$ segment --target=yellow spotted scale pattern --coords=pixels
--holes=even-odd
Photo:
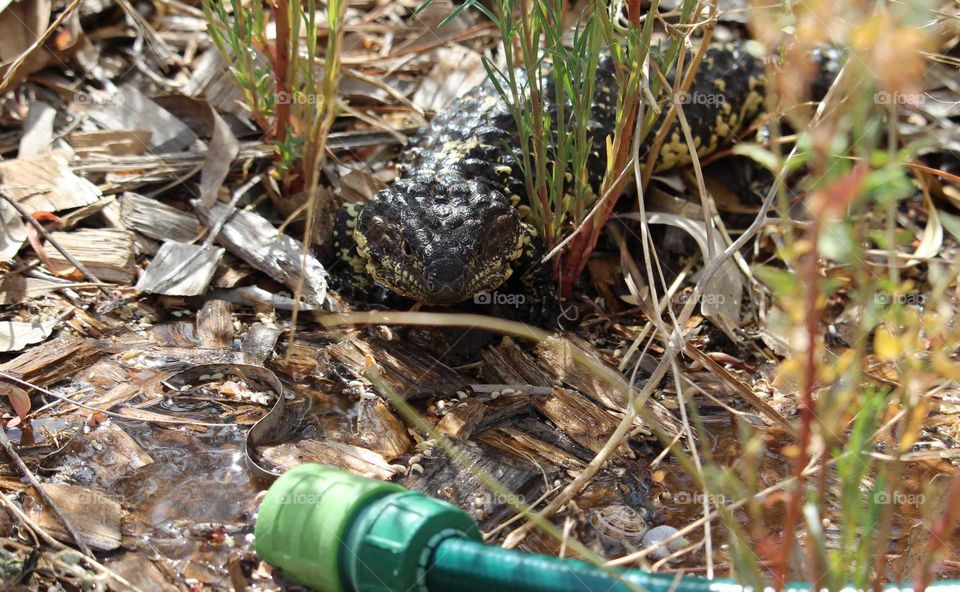
[[[526,201],[522,172],[515,158],[520,146],[515,120],[490,81],[465,93],[414,137],[402,153],[397,180],[366,204],[347,204],[339,216],[333,244],[353,279],[346,280],[359,292],[376,283],[401,296],[432,305],[450,305],[502,287],[509,278],[550,283],[549,272],[537,265],[540,243],[533,229],[520,214]],[[705,155],[734,140],[760,113],[764,96],[763,65],[739,43],[713,44],[706,53],[689,92],[680,98],[699,155]],[[597,183],[605,167],[605,143],[614,130],[617,89],[611,59],[603,57],[597,69],[597,88],[588,129],[594,146],[590,164],[591,181]],[[656,166],[659,171],[691,162],[680,126],[675,123],[668,133]],[[543,94],[548,112],[556,109],[549,102],[555,95],[549,85]]]

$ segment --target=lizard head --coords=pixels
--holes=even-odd
[[[522,226],[518,212],[504,195],[482,182],[453,177],[400,179],[379,193],[360,210],[354,231],[359,253],[364,258],[367,270],[376,281],[398,294],[431,305],[448,305],[464,301],[479,293],[494,290],[512,274],[511,263],[520,255],[522,246]]]

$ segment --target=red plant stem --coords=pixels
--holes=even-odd
[[[599,239],[600,233],[607,221],[611,216],[627,179],[623,179],[612,190],[612,197],[607,201],[604,207],[595,217],[588,233],[580,232],[571,243],[568,251],[573,257],[567,259],[561,273],[561,293],[565,299],[569,294],[574,283],[586,267],[589,258]],[[621,129],[620,135],[623,140],[620,144],[615,159],[615,164],[612,171],[620,171],[626,161],[626,155],[631,143],[637,104],[636,98],[630,102],[628,114]],[[607,190],[602,190],[601,195],[605,194]]]
[[[932,580],[932,573],[933,559],[943,546],[960,520],[960,472],[956,472],[954,476],[949,492],[944,499],[947,506],[932,527],[928,541],[928,551],[919,569],[915,582],[914,590],[925,590]]]
[[[788,577],[789,567],[796,529],[805,495],[804,488],[804,470],[809,462],[809,448],[812,437],[815,414],[815,403],[813,396],[817,378],[817,346],[820,326],[819,303],[820,284],[819,269],[819,259],[817,245],[820,226],[816,212],[808,236],[810,251],[807,255],[803,271],[803,277],[807,286],[807,293],[805,317],[805,327],[807,343],[804,358],[804,373],[801,404],[799,412],[801,424],[799,446],[794,465],[795,483],[790,492],[783,528],[781,552],[774,583],[778,592],[784,588]]]
[[[566,298],[570,294],[573,284],[586,267],[590,256],[599,239],[600,232],[612,214],[626,182],[626,177],[612,188],[612,196],[590,224],[590,233],[581,232],[572,240],[567,252],[569,256],[563,258],[560,275],[561,281],[560,289],[562,297]],[[632,142],[637,108],[640,97],[638,92],[625,106],[627,115],[621,125],[617,137],[619,142],[614,159],[614,166],[608,170],[620,171],[625,165]],[[641,4],[640,0],[628,0],[627,4],[629,20],[634,27],[640,28]],[[603,195],[608,192],[605,186],[599,194]],[[640,68],[643,64],[635,63],[634,68]]]
[[[639,29],[640,25],[640,19],[642,11],[641,6],[641,0],[629,0],[626,2],[628,13],[628,19],[635,28]]]
[[[275,120],[273,134],[273,138],[282,143],[286,138],[291,110],[292,95],[288,77],[290,42],[290,18],[288,0],[274,0],[271,4],[273,9],[276,26],[275,59],[273,65],[275,85]]]

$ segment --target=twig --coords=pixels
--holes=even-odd
[[[64,544],[54,538],[31,519],[24,511],[5,496],[0,493],[0,502],[24,524],[28,527],[32,534],[37,535],[52,547],[66,553],[76,554],[80,552]],[[82,560],[87,562],[97,570],[115,581],[127,589],[137,592],[139,591],[127,580],[106,566],[98,562],[94,557],[82,556]]]
[[[60,522],[83,554],[90,558],[94,557],[92,552],[57,505],[43,488],[39,482],[21,458],[12,443],[6,435],[4,430],[0,428],[0,444],[5,450],[7,454],[17,466],[22,474],[30,483]]]
[[[788,434],[796,435],[796,431],[793,425],[781,414],[768,403],[754,393],[722,366],[708,356],[693,344],[687,344],[684,350],[686,354],[702,364],[708,371],[721,380],[733,387],[744,400],[768,418],[778,423]]]
[[[77,10],[83,0],[73,0],[37,40],[21,54],[9,68],[0,85],[0,95],[5,94],[16,79],[20,69],[29,57],[46,42],[56,29]]]
[[[162,419],[133,417],[95,407],[72,399],[31,383],[23,380],[6,372],[0,371],[0,379],[7,380],[37,391],[46,395],[81,408],[101,413],[107,416],[130,421],[139,421],[147,423],[185,425],[184,421],[173,419],[168,420]],[[188,422],[189,425],[207,427],[220,427],[233,426],[236,424],[230,423],[216,423],[193,421]]]
[[[98,289],[113,300],[114,296],[94,274],[89,271],[54,239],[51,236],[41,224],[20,204],[14,199],[0,189],[0,196],[15,208],[23,218],[27,220],[38,232],[45,239],[61,253],[67,261],[83,274],[91,284],[97,284]]]
[[[342,74],[348,77],[353,78],[374,86],[379,89],[385,92],[398,102],[414,112],[426,121],[426,116],[423,110],[395,88],[381,79],[369,76],[355,69],[349,68],[342,68]]]

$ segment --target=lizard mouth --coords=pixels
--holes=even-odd
[[[469,287],[473,282],[474,274],[462,261],[455,257],[445,257],[430,263],[425,270],[426,286],[430,294],[430,300],[437,304],[453,304],[462,301],[473,295],[469,292]]]
[[[376,281],[397,294],[417,301],[426,305],[447,306],[467,301],[479,294],[494,290],[503,284],[511,275],[513,270],[509,263],[491,262],[478,272],[473,270],[454,257],[431,262],[422,273],[405,272],[393,273],[388,262],[381,260],[377,266],[368,262],[367,269]]]

